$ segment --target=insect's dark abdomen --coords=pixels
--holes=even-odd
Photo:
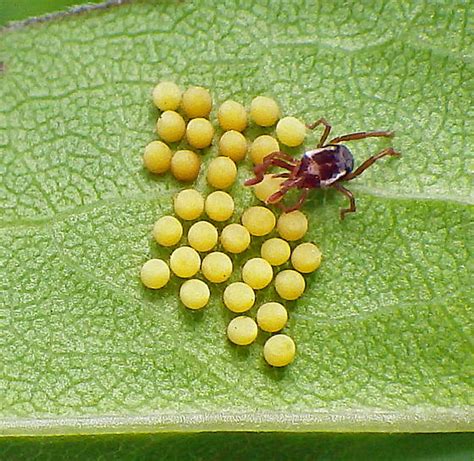
[[[340,178],[353,170],[354,162],[353,156],[347,147],[343,145],[329,145],[305,153],[301,163],[300,171],[305,172],[309,176],[306,187],[327,187]]]

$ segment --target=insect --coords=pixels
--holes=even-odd
[[[305,152],[302,158],[298,160],[281,151],[274,152],[266,156],[261,164],[255,165],[254,170],[255,177],[245,181],[245,186],[252,186],[262,181],[265,173],[270,167],[276,166],[289,171],[273,175],[279,178],[287,178],[282,183],[279,190],[268,197],[266,201],[267,204],[278,204],[286,213],[300,208],[306,199],[310,189],[320,189],[334,188],[346,196],[349,200],[349,208],[342,208],[339,213],[342,220],[347,213],[356,212],[356,205],[353,193],[343,186],[342,182],[351,180],[357,177],[378,160],[385,156],[401,156],[392,147],[386,148],[366,160],[354,171],[354,159],[351,152],[342,142],[350,141],[374,137],[394,137],[394,131],[375,131],[350,133],[333,139],[326,143],[332,127],[323,117],[315,122],[306,126],[311,130],[320,125],[324,125],[324,131],[316,148]],[[301,189],[302,193],[296,203],[288,207],[278,203],[285,194],[293,188]]]

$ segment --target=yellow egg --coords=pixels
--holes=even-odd
[[[221,252],[212,252],[205,257],[202,263],[202,272],[205,277],[210,281],[214,283],[221,283],[229,279],[230,275],[232,274],[233,266],[231,259],[225,254]]]
[[[189,150],[178,150],[173,156],[171,160],[171,171],[175,178],[181,181],[194,181],[198,176],[201,164],[201,160],[199,156],[194,152]]]
[[[236,254],[241,253],[247,249],[250,245],[251,239],[250,235],[247,229],[243,226],[239,224],[230,224],[222,230],[221,237],[221,241],[222,245],[226,251]]]
[[[169,110],[162,113],[157,122],[157,132],[161,139],[165,141],[170,143],[179,141],[183,138],[186,129],[186,125],[182,116],[178,113],[174,111]]]
[[[247,114],[245,109],[243,105],[235,101],[231,100],[227,100],[219,107],[218,114],[218,120],[220,125],[222,129],[226,131],[233,130],[241,132],[247,127]]]
[[[253,191],[257,198],[263,202],[265,202],[271,195],[280,190],[281,185],[285,180],[285,178],[275,178],[273,174],[266,174],[261,182],[253,186]],[[278,201],[282,199],[280,198]]]
[[[227,333],[229,340],[235,344],[240,345],[248,345],[252,343],[256,339],[258,332],[257,325],[254,320],[249,317],[245,316],[238,316],[231,320],[229,324],[227,329]]]
[[[261,256],[273,266],[278,266],[283,264],[287,262],[290,257],[291,249],[289,245],[285,240],[278,238],[272,238],[263,242],[261,249]]]
[[[186,138],[189,144],[193,147],[200,149],[208,147],[211,143],[214,135],[214,129],[210,121],[204,118],[195,118],[190,120],[187,126],[186,131]]]
[[[174,209],[176,214],[181,218],[185,220],[194,220],[198,218],[203,213],[204,209],[204,198],[197,190],[193,189],[185,189],[180,192],[175,196],[174,203]]]
[[[262,163],[265,157],[270,154],[274,152],[281,151],[277,140],[269,135],[261,135],[256,138],[253,142],[250,147],[250,156],[254,164],[258,164]]]
[[[301,121],[294,117],[283,117],[278,123],[276,127],[276,134],[279,141],[284,144],[288,146],[293,147],[298,146],[302,144],[305,138],[306,134],[306,126]]]
[[[280,236],[286,240],[290,241],[294,241],[302,238],[306,233],[308,229],[308,221],[305,215],[300,211],[296,210],[289,213],[283,213],[278,219],[277,226],[277,230]]]
[[[210,291],[208,286],[202,280],[195,279],[185,281],[180,289],[180,298],[184,305],[190,309],[195,310],[200,309],[206,306],[209,300],[210,296]]]
[[[303,293],[305,288],[305,281],[303,277],[300,273],[293,270],[285,270],[279,273],[278,273],[275,279],[275,288],[280,297],[287,300],[295,300],[300,297]]]
[[[221,191],[215,191],[208,195],[205,201],[205,211],[209,218],[214,221],[221,222],[228,220],[232,215],[234,211],[234,202],[232,198],[228,193]]]
[[[224,303],[228,309],[232,311],[237,313],[241,313],[246,311],[250,309],[254,304],[255,300],[255,294],[252,288],[248,285],[242,282],[236,282],[227,286],[225,290],[223,295]]]
[[[195,249],[200,252],[205,252],[209,251],[214,248],[217,243],[218,237],[218,233],[216,228],[210,223],[206,221],[200,221],[193,224],[189,230],[187,238],[190,245]]]
[[[283,334],[278,334],[269,338],[264,345],[264,358],[270,366],[281,367],[288,365],[294,360],[296,349],[294,341],[288,336]]]
[[[280,110],[277,103],[271,98],[264,96],[257,96],[252,100],[251,104],[250,113],[251,117],[256,124],[261,126],[268,127],[274,125],[278,120],[280,116]]]
[[[174,250],[170,257],[170,266],[173,273],[179,277],[184,278],[190,278],[196,274],[199,270],[201,264],[201,260],[199,254],[192,248],[185,246],[178,248]]]
[[[170,168],[172,153],[169,147],[164,143],[160,141],[153,141],[146,146],[143,157],[144,165],[149,171],[153,173],[160,174],[166,172]]]
[[[321,261],[322,255],[320,250],[315,244],[309,243],[303,243],[297,246],[293,251],[291,257],[291,261],[294,268],[300,272],[305,273],[309,273],[319,268]]]
[[[182,97],[182,103],[181,105],[184,111],[189,118],[204,117],[208,117],[212,107],[212,99],[210,94],[208,90],[204,88],[200,87],[189,87],[184,93]]]
[[[157,259],[151,259],[143,265],[140,273],[140,277],[143,284],[148,288],[157,289],[161,288],[167,284],[170,278],[170,271],[168,265],[163,260]]]
[[[183,228],[179,220],[172,216],[164,216],[155,222],[153,229],[153,235],[156,242],[163,246],[167,247],[175,245],[179,242],[182,236],[183,232]]]
[[[266,235],[272,231],[275,226],[276,220],[275,215],[267,208],[260,206],[254,206],[246,210],[242,215],[242,223],[252,235],[259,236]]]
[[[272,280],[273,276],[273,270],[271,265],[265,260],[261,258],[252,258],[245,263],[242,269],[242,280],[255,290],[264,288],[269,285]]]
[[[265,331],[270,332],[275,332],[280,330],[284,328],[287,322],[288,318],[288,314],[286,308],[282,304],[275,302],[269,302],[264,304],[258,309],[257,314],[257,323],[260,328]]]
[[[175,83],[167,81],[163,81],[156,85],[152,93],[152,98],[154,103],[160,110],[164,111],[171,110],[175,110],[178,108],[181,101],[181,91],[179,87]]]
[[[207,182],[213,187],[217,189],[226,189],[230,187],[235,181],[237,174],[237,169],[235,164],[229,157],[219,156],[211,161],[208,166],[207,177]]]
[[[219,154],[231,158],[234,162],[238,162],[244,159],[246,155],[248,147],[247,140],[243,134],[235,130],[231,130],[224,133],[221,137],[219,141]]]

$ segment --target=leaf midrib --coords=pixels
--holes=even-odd
[[[161,194],[151,192],[136,194],[114,199],[104,199],[64,210],[51,216],[47,216],[27,219],[17,219],[10,221],[6,221],[0,224],[0,230],[4,230],[12,228],[43,227],[59,222],[70,217],[92,211],[103,206],[113,206],[125,204],[131,202],[150,202],[157,201]],[[443,203],[456,203],[466,205],[474,205],[474,197],[468,196],[459,196],[428,193],[418,193],[403,194],[399,192],[395,192],[388,190],[358,185],[351,187],[351,190],[361,195],[392,200],[409,201],[431,201]]]

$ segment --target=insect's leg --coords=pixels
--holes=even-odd
[[[255,177],[247,180],[243,184],[247,186],[251,186],[257,184],[263,180],[265,172],[272,166],[277,166],[291,171],[298,165],[298,161],[293,158],[282,152],[275,152],[266,156],[261,164],[257,164],[254,168]]]
[[[297,202],[291,206],[290,207],[286,207],[285,212],[288,213],[292,211],[299,210],[303,204],[306,199],[308,195],[309,189],[303,189],[303,191],[300,196]]]
[[[334,138],[329,141],[329,144],[337,144],[341,142],[364,139],[371,137],[393,137],[395,133],[392,131],[374,131],[370,132],[359,132],[347,134],[339,137]]]
[[[353,179],[358,176],[362,173],[374,163],[379,159],[385,156],[392,156],[399,157],[400,153],[396,152],[393,148],[389,147],[384,149],[377,154],[369,158],[365,161],[354,171],[345,175],[342,179],[346,181]]]
[[[296,163],[290,163],[284,160],[278,159],[279,158],[274,158],[271,163],[272,166],[276,166],[281,168],[286,169],[289,171],[293,171],[293,170],[296,165]]]
[[[284,210],[285,208],[282,204],[278,203],[282,198],[289,190],[289,188],[283,188],[269,196],[265,201],[266,204],[275,204]]]
[[[325,126],[324,131],[317,146],[317,147],[321,147],[324,145],[327,138],[332,128],[330,124],[323,118],[319,119],[313,123],[309,124],[306,125],[308,129],[312,130],[321,124]]]
[[[298,186],[298,185],[302,180],[302,178],[291,179],[293,178],[289,177],[291,178],[282,183],[279,190],[271,195],[266,199],[265,203],[270,204],[275,204],[291,189]],[[286,210],[285,206],[278,204],[281,209]]]
[[[277,166],[291,171],[298,165],[291,165],[285,162],[278,159],[273,158],[268,161],[258,165],[254,166],[254,171],[255,177],[247,180],[244,183],[245,186],[250,186],[255,185],[261,182],[264,178],[266,171],[272,166]]]
[[[336,182],[331,186],[333,187],[342,193],[349,199],[350,203],[350,204],[349,208],[340,209],[340,217],[342,221],[347,213],[356,212],[356,208],[355,199],[353,193],[344,187],[340,184],[341,183]]]
[[[281,151],[278,151],[271,153],[264,157],[263,161],[264,163],[266,159],[270,157],[274,158],[278,158],[280,160],[285,161],[291,164],[297,162],[297,160],[293,157]]]
[[[290,177],[290,173],[284,172],[286,173],[274,174],[273,173],[272,178],[288,178]]]

